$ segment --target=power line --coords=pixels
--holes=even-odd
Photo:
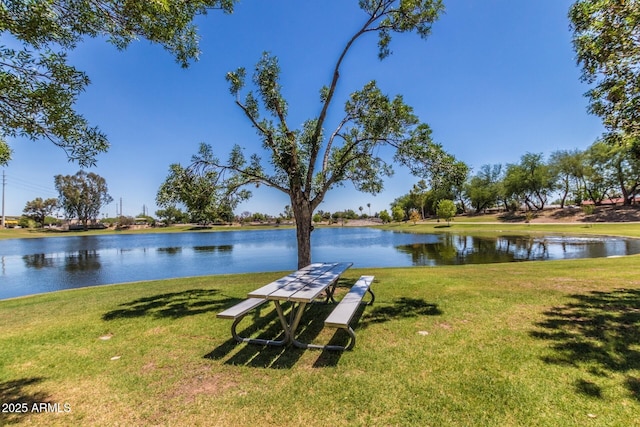
[[[34,193],[42,193],[56,197],[59,193],[52,188],[44,186],[40,184],[34,183],[19,177],[11,175],[6,175],[6,184],[10,186],[10,188],[14,188]]]

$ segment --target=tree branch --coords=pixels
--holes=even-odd
[[[340,123],[334,132],[333,132],[328,141],[323,160],[322,173],[325,173],[327,169],[329,156],[332,145],[334,140],[336,136],[340,136],[339,132],[340,132],[342,128],[351,118],[346,116]]]
[[[332,80],[326,95],[312,138],[313,143],[310,155],[309,169],[307,172],[307,188],[312,183],[314,167],[320,148],[320,137],[326,116],[334,95],[340,75],[339,70],[343,61],[354,42],[361,36],[366,33],[369,26],[379,18],[373,13],[365,24],[351,38],[346,44],[337,61],[334,67]]]

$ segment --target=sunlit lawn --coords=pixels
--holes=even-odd
[[[0,413],[0,424],[63,425],[216,425],[229,426],[300,425],[533,426],[640,426],[640,281],[637,256],[610,259],[556,261],[427,268],[349,270],[338,288],[343,293],[360,274],[375,274],[376,304],[363,309],[355,326],[358,342],[352,351],[338,353],[237,344],[230,339],[230,321],[215,318],[216,313],[245,297],[247,292],[282,275],[277,273],[181,279],[91,288],[0,302],[0,403],[28,402],[28,413]],[[302,339],[320,343],[345,340],[341,332],[321,329],[330,306],[316,305],[305,314]],[[276,334],[276,317],[271,306],[261,310],[260,330],[246,331],[261,336]],[[31,404],[44,402],[61,413],[33,413]],[[239,329],[250,327],[249,319]]]

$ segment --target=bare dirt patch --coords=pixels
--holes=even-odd
[[[529,217],[523,212],[509,213],[498,215],[497,220],[507,222],[525,222],[528,220],[532,223],[565,223],[576,222],[581,223],[604,222],[640,222],[640,206],[599,206],[594,208],[593,214],[586,214],[581,208],[547,209],[534,213],[533,218]]]

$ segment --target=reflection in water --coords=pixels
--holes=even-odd
[[[52,267],[54,264],[53,259],[46,254],[42,253],[40,254],[36,254],[26,255],[22,257],[24,261],[26,267],[31,268],[39,269],[47,267]]]
[[[210,246],[195,246],[193,247],[194,251],[199,252],[231,252],[233,249],[233,245],[214,245]]]
[[[69,272],[74,271],[80,271],[99,270],[101,266],[99,260],[100,254],[95,250],[86,250],[82,251],[78,251],[74,254],[67,254],[65,261],[65,270]]]
[[[0,241],[0,299],[43,292],[104,284],[215,274],[227,274],[270,271],[293,271],[297,264],[295,229],[274,230],[232,231],[221,233],[179,233],[136,235],[115,235],[72,237],[57,237],[53,239],[15,239]],[[350,261],[357,268],[450,265],[575,258],[619,256],[640,253],[640,239],[552,236],[502,236],[494,238],[442,233],[427,234],[397,233],[368,228],[333,227],[315,230],[312,239],[312,258],[314,262],[329,261]]]
[[[419,243],[395,246],[398,251],[410,255],[413,265],[422,266],[476,264],[572,258],[593,258],[638,253],[638,241],[611,238],[583,237],[560,237],[502,236],[493,238],[487,237],[445,234],[437,242]]]
[[[157,248],[157,252],[164,253],[171,255],[174,255],[179,253],[182,251],[182,247],[163,247],[161,248]]]

